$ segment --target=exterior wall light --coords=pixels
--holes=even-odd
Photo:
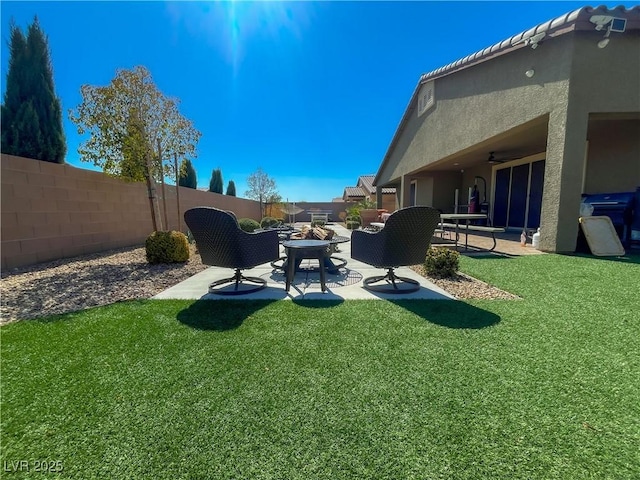
[[[603,15],[595,15],[590,18],[591,23],[595,24],[595,31],[602,31],[606,25],[607,28],[604,37],[597,44],[598,48],[603,49],[609,44],[611,31],[623,33],[626,28],[626,18],[621,18]]]
[[[511,44],[514,46],[523,42],[526,46],[530,46],[532,49],[536,49],[546,35],[545,31],[537,34],[520,40]]]
[[[528,78],[532,78],[535,74],[535,70],[533,68],[526,70],[525,74]]]

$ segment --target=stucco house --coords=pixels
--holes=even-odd
[[[611,8],[586,6],[532,28],[476,53],[421,76],[374,179],[377,190],[396,186],[396,208],[417,204],[429,205],[446,212],[454,212],[457,191],[459,205],[467,204],[469,190],[477,184],[482,205],[494,225],[515,229],[541,229],[540,249],[552,252],[574,252],[576,245],[581,194],[634,191],[640,184],[640,6]]]

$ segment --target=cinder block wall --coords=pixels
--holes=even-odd
[[[153,229],[146,186],[144,183],[131,183],[116,179],[99,172],[2,154],[1,159],[1,215],[0,246],[1,266],[2,270],[127,246],[142,245]],[[260,220],[260,210],[258,202],[250,200],[179,187],[180,193],[181,219],[185,210],[197,206],[211,206],[235,212],[237,216]],[[157,193],[161,207],[161,218],[163,229],[179,229],[175,186],[166,185],[165,190],[168,222],[165,226],[162,196],[162,190],[158,184]],[[182,232],[187,230],[182,219]]]

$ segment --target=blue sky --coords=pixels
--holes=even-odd
[[[259,167],[274,179],[284,201],[328,201],[343,194],[344,187],[355,185],[359,175],[376,173],[420,75],[452,62],[544,22],[586,5],[597,6],[604,3],[562,2],[362,2],[123,2],[1,1],[2,57],[2,92],[4,96],[8,59],[9,23],[12,17],[24,31],[36,14],[49,41],[57,95],[61,98],[68,148],[67,163],[84,168],[96,168],[80,160],[76,150],[81,140],[67,114],[81,102],[80,85],[108,85],[118,69],[146,65],[163,94],[180,99],[180,110],[202,133],[197,157],[192,160],[198,175],[198,187],[208,187],[213,168],[221,168],[225,189],[229,179],[235,182],[238,196],[245,196],[247,177]],[[635,4],[613,3],[607,7]]]

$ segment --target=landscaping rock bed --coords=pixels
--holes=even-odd
[[[150,265],[146,259],[144,247],[126,248],[50,262],[3,272],[0,284],[0,325],[14,321],[70,312],[126,300],[147,299],[207,268],[192,245],[191,258],[185,263]],[[481,298],[486,299],[512,299],[517,297],[465,275],[460,274],[451,279],[428,279],[459,299]],[[413,269],[424,275],[421,265]]]
[[[430,281],[454,296],[459,299],[519,299],[520,297],[505,291],[459,272],[450,278],[434,278],[427,275],[421,265],[410,267],[418,273],[426,277]]]
[[[147,261],[144,247],[120,249],[45,263],[23,268],[2,272],[1,288],[0,325],[12,321],[68,312],[125,300],[140,299],[147,299],[209,267],[202,264],[200,257],[191,245],[191,257],[186,263],[164,264],[150,265]]]

